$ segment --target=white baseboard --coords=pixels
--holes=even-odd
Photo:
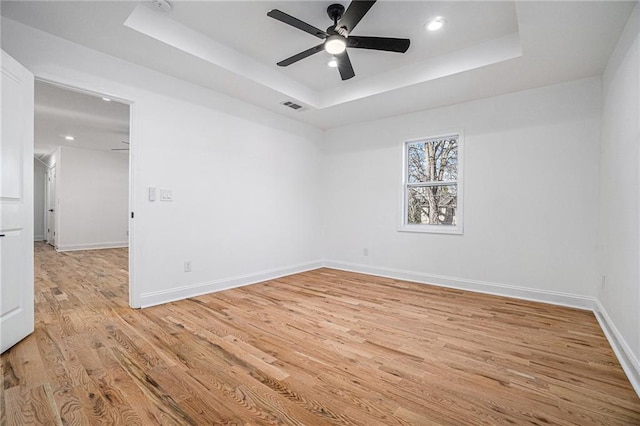
[[[45,239],[44,235],[34,235],[34,242],[38,242],[46,240]]]
[[[596,309],[593,309],[597,319],[605,335],[618,359],[632,386],[640,398],[640,362],[631,349],[628,344],[615,325],[603,305],[598,300]]]
[[[128,247],[128,241],[121,241],[119,242],[88,243],[79,244],[59,245],[56,246],[56,251],[61,252],[71,251],[88,250],[104,249],[119,248]]]
[[[329,268],[385,277],[451,288],[501,296],[553,304],[586,310],[594,310],[596,306],[596,298],[572,294],[490,282],[410,271],[351,263],[326,260],[323,264]]]
[[[143,308],[193,297],[201,295],[235,288],[253,284],[307,271],[317,269],[323,266],[322,262],[318,261],[284,267],[243,275],[236,276],[178,287],[165,290],[146,293],[142,293],[139,298],[140,306]]]

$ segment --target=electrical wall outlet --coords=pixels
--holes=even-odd
[[[185,260],[184,263],[184,272],[191,272],[192,270],[192,262],[189,260]]]

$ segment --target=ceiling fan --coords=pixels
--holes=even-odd
[[[409,39],[378,37],[355,36],[350,34],[376,1],[353,0],[346,9],[340,4],[331,4],[327,9],[327,13],[334,23],[324,31],[302,21],[277,9],[270,10],[266,15],[324,40],[321,44],[292,56],[277,63],[278,66],[286,67],[298,61],[324,50],[333,55],[342,80],[347,80],[355,76],[346,48],[356,48],[405,53],[411,44]]]

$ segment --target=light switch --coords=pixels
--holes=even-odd
[[[160,200],[163,201],[172,201],[172,191],[168,189],[161,189],[160,192]]]
[[[149,187],[148,195],[150,203],[156,201],[156,188],[154,187]]]

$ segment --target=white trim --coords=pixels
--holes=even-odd
[[[592,297],[512,285],[439,275],[403,270],[337,261],[327,260],[323,264],[329,268],[378,276],[450,288],[500,296],[553,304],[586,310],[594,310],[596,306],[596,299]]]
[[[598,299],[594,313],[606,337],[632,386],[640,398],[640,362],[636,357],[626,341],[615,325],[611,318],[604,307]]]
[[[464,129],[442,132],[431,136],[406,140],[402,144],[402,169],[399,213],[397,231],[402,232],[425,233],[432,233],[458,235],[463,235],[464,197],[464,148],[465,142]],[[457,179],[455,182],[457,189],[456,225],[419,225],[407,223],[407,189],[408,185],[407,178],[408,171],[407,170],[407,146],[412,143],[421,142],[450,137],[457,136],[458,140],[458,171]]]
[[[128,224],[128,237],[130,249],[128,254],[129,290],[129,306],[133,308],[139,308],[140,306],[137,282],[141,282],[139,276],[141,268],[136,266],[136,258],[140,258],[139,253],[142,249],[142,244],[135,244],[137,223],[140,219],[135,218],[135,213],[143,209],[137,207],[143,201],[138,199],[137,194],[138,176],[137,171],[138,169],[139,147],[142,141],[141,132],[141,120],[138,119],[139,109],[138,103],[130,102],[129,107],[129,156],[128,179],[129,185]],[[134,217],[130,217],[133,213]]]
[[[34,235],[34,241],[37,242],[44,241],[44,235]]]
[[[89,243],[80,244],[60,245],[56,246],[56,251],[60,252],[73,251],[87,250],[104,249],[119,248],[128,247],[128,241],[122,241],[120,242]]]
[[[448,234],[452,235],[463,235],[463,230],[461,225],[445,225],[411,224],[404,224],[398,227],[397,232],[422,233]],[[457,212],[460,211],[458,207]]]
[[[143,293],[138,298],[140,305],[143,308],[207,294],[258,283],[290,275],[317,269],[323,266],[322,262],[316,261],[258,272],[199,283],[192,284],[165,290]]]

